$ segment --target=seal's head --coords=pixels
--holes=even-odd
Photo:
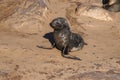
[[[56,30],[69,29],[69,25],[66,19],[61,17],[60,17],[53,19],[51,23],[50,21],[50,26],[55,30]]]

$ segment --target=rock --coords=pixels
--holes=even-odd
[[[102,7],[95,6],[89,5],[91,6],[81,5],[77,7],[76,10],[76,15],[79,16],[81,15],[93,18],[105,21],[112,21],[113,20],[111,15],[108,11],[101,8]]]
[[[40,28],[44,27],[40,25],[43,23],[44,23],[45,13],[46,15],[47,10],[47,6],[44,0],[23,0],[25,1],[20,0],[22,1],[21,4],[20,3],[17,7],[15,6],[12,7],[16,9],[15,10],[11,10],[11,12],[9,14],[11,13],[11,15],[7,15],[7,17],[6,15],[7,19],[2,21],[1,23],[6,25],[4,25],[4,26],[12,30],[13,31],[15,31],[27,33],[37,33],[43,29]]]
[[[67,79],[65,80],[119,80],[120,78],[120,73],[115,73],[114,71],[110,71],[104,72],[97,71],[93,72],[83,73],[75,75],[74,75],[70,77]]]
[[[11,15],[16,11],[18,7],[23,1],[24,0],[16,0],[18,1],[14,0],[0,0],[0,22],[3,18],[4,19]]]

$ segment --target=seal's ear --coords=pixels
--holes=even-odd
[[[68,20],[65,20],[63,25],[64,25],[65,28],[70,29],[69,25],[67,21]]]

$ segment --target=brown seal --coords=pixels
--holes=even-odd
[[[68,55],[70,53],[68,52],[75,51],[82,49],[85,44],[87,45],[84,41],[82,37],[78,34],[76,33],[72,33],[70,29],[69,25],[66,19],[61,17],[59,17],[54,19],[53,19],[51,23],[50,22],[50,26],[54,29],[53,36],[55,43],[54,42],[53,47],[55,47],[60,50],[61,50],[62,56],[66,58],[78,60],[82,60],[79,58],[74,56]],[[41,48],[47,49],[51,49],[52,48],[48,48],[40,47]]]
[[[120,0],[102,0],[103,7],[102,5],[102,7],[107,10],[114,12],[119,12],[120,10]]]

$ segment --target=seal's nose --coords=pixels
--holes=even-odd
[[[52,23],[50,23],[49,24],[52,28]]]

